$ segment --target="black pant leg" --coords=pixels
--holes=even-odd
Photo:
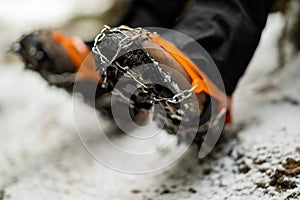
[[[188,35],[194,39],[205,48],[213,59],[218,67],[224,82],[226,93],[230,95],[232,94],[237,84],[239,79],[243,74],[251,59],[258,44],[267,19],[268,14],[274,0],[198,0],[189,10],[185,16],[172,28]]]
[[[176,20],[182,12],[189,1],[190,0],[133,0],[130,5],[130,7],[128,11],[125,15],[117,24],[123,25],[127,25],[133,27],[140,27],[138,26],[147,27],[158,27],[171,28],[174,24]]]

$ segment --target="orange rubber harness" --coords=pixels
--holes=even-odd
[[[206,75],[202,70],[198,68],[196,64],[174,45],[168,41],[165,40],[156,34],[149,34],[152,41],[164,49],[181,65],[192,80],[191,85],[192,87],[197,86],[193,92],[198,93],[204,92],[218,100],[218,112],[223,108],[227,108],[227,112],[225,122],[230,124],[231,120],[231,98],[218,88]],[[53,36],[54,40],[61,44],[72,60],[75,65],[77,73],[81,79],[97,81],[97,82],[101,81],[99,75],[96,70],[93,56],[89,55],[90,51],[87,47],[82,40],[76,37],[69,38],[65,37],[62,33],[58,32],[53,32]]]
[[[53,39],[59,43],[64,49],[67,53],[73,62],[75,66],[78,77],[82,80],[90,80],[98,82],[100,81],[100,77],[98,72],[97,72],[95,67],[94,58],[90,53],[90,51],[86,45],[80,38],[76,37],[69,38],[65,36],[60,32],[56,31],[54,31],[52,35]]]
[[[215,85],[199,67],[189,58],[181,51],[174,45],[170,42],[162,38],[156,34],[149,34],[152,41],[164,49],[181,65],[192,80],[191,85],[192,87],[197,86],[193,92],[198,93],[204,92],[218,100],[219,105],[218,106],[218,111],[225,107],[227,110],[225,121],[227,123],[231,123],[232,119],[231,118],[231,98],[228,96]]]

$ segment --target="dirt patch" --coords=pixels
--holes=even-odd
[[[270,186],[274,186],[277,191],[285,190],[289,189],[293,189],[297,187],[296,182],[292,180],[288,179],[287,178],[283,172],[283,171],[277,169],[274,174],[269,178],[271,178],[270,183],[269,181]]]
[[[298,199],[300,195],[300,192],[294,192],[292,193],[287,196],[286,196],[284,200]]]
[[[236,164],[239,174],[255,174],[257,182],[255,182],[256,188],[260,188],[263,189],[265,195],[271,195],[271,196],[284,192],[288,192],[288,190],[293,189],[299,187],[300,163],[300,159],[297,155],[300,151],[300,147],[296,148],[295,153],[292,152],[285,155],[287,156],[283,158],[280,152],[277,148],[271,150],[263,146],[256,148],[254,152],[250,151],[245,153],[243,149],[235,150],[231,151],[229,155],[233,158]],[[299,193],[290,193],[285,199],[293,199],[294,196],[299,197]],[[269,192],[275,189],[276,192]]]
[[[286,175],[295,176],[300,174],[300,160],[295,160],[292,158],[287,158],[285,162],[281,164],[283,165],[282,166],[286,169],[284,169],[284,172]]]
[[[297,185],[293,178],[300,174],[300,160],[296,160],[292,158],[288,157],[281,165],[281,167],[277,168],[274,173],[270,178],[271,179],[269,183],[270,185],[275,187],[277,191],[291,189],[293,189],[297,187]]]

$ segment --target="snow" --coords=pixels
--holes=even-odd
[[[0,182],[0,200],[55,199],[73,200],[108,199],[138,199],[142,200],[159,199],[163,200],[176,199],[186,200],[203,199],[282,199],[294,193],[295,199],[299,198],[300,182],[299,174],[294,176],[282,175],[284,179],[297,184],[294,188],[279,189],[270,181],[276,170],[280,170],[287,157],[300,161],[300,131],[299,127],[300,117],[300,69],[300,54],[291,59],[283,69],[275,72],[277,51],[275,45],[283,24],[282,15],[274,14],[270,16],[259,47],[247,71],[234,95],[234,125],[233,130],[225,132],[219,143],[208,157],[199,160],[195,149],[191,148],[169,167],[152,173],[138,175],[118,172],[101,164],[88,153],[81,142],[77,133],[78,128],[86,133],[87,141],[97,148],[98,143],[92,143],[98,132],[98,127],[89,121],[94,119],[95,112],[85,104],[79,104],[82,121],[74,121],[72,97],[61,90],[47,85],[44,80],[35,73],[23,70],[23,64],[4,54],[0,59]],[[42,1],[26,0],[20,1],[1,2],[0,21],[5,21],[0,30],[1,51],[4,52],[12,41],[25,31],[49,23],[49,26],[61,26],[61,20],[66,21],[75,13],[79,1]],[[31,10],[36,14],[29,15],[23,10],[16,19],[7,9],[14,8],[19,11],[29,3],[34,6],[44,6],[48,8],[43,12]]]

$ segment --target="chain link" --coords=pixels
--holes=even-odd
[[[109,26],[105,25],[101,32],[96,36],[92,50],[96,55],[98,55],[102,64],[108,66],[115,64],[119,70],[123,71],[125,76],[132,79],[137,83],[138,87],[142,89],[144,93],[148,93],[150,88],[136,75],[136,73],[131,70],[128,66],[122,67],[119,63],[115,61],[118,56],[122,50],[126,49],[132,45],[133,45],[134,41],[138,40],[139,38],[151,40],[150,35],[153,34],[158,34],[156,33],[152,33],[140,27],[136,28],[122,27],[110,28]],[[117,50],[113,57],[109,60],[106,56],[102,54],[100,48],[99,50],[98,44],[102,42],[108,34],[114,32],[120,33],[124,35],[124,37],[120,42]],[[194,91],[198,86],[197,84],[191,88],[180,92],[174,95],[173,97],[169,98],[157,96],[153,96],[153,100],[157,102],[161,102],[163,101],[167,103],[177,104],[191,97]],[[132,37],[125,33],[125,31],[131,31],[137,34]],[[103,85],[106,85],[106,79],[107,81],[106,73],[104,73]],[[159,64],[157,61],[153,60],[155,64]],[[100,69],[105,71],[105,66]],[[120,96],[120,92],[116,92]]]

